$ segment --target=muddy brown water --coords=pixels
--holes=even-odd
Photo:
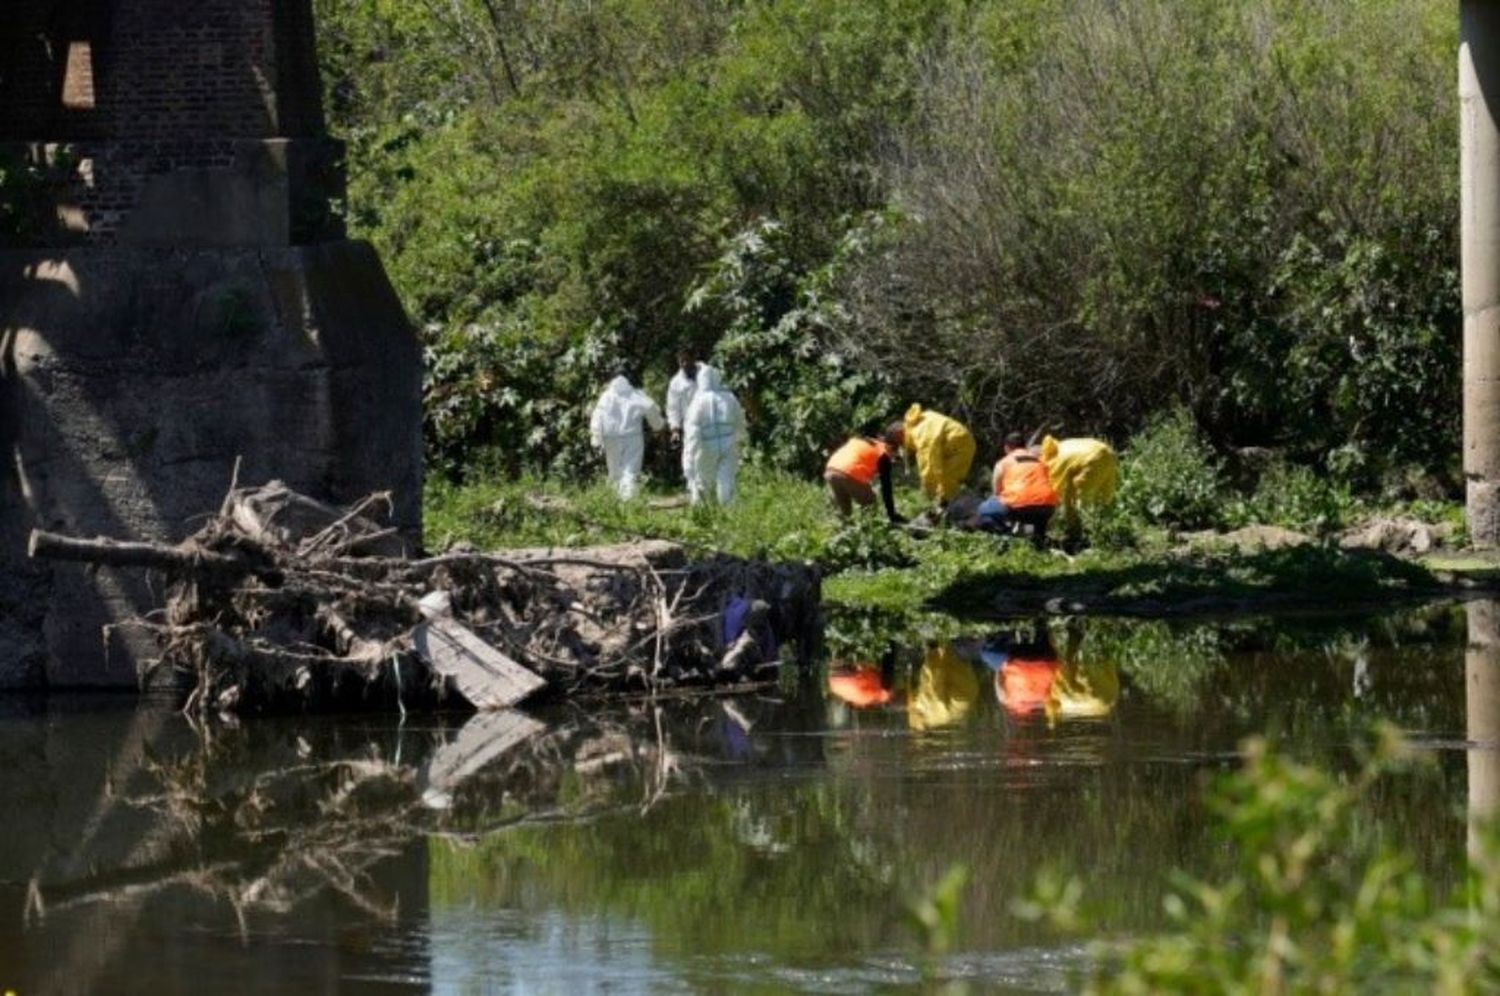
[[[546,708],[473,726],[462,717],[273,718],[194,726],[165,706],[100,698],[0,699],[0,993],[441,992],[884,991],[958,979],[975,991],[1067,992],[1086,963],[1088,938],[1062,937],[1012,916],[1012,905],[1044,867],[1068,869],[1083,878],[1100,933],[1116,937],[1162,927],[1161,901],[1172,868],[1210,876],[1231,858],[1203,803],[1205,781],[1234,764],[1243,737],[1272,731],[1300,755],[1346,765],[1359,730],[1376,718],[1399,723],[1435,762],[1392,782],[1371,813],[1438,884],[1455,882],[1464,856],[1467,811],[1500,799],[1497,606],[1478,603],[1355,618],[1196,625],[1107,621],[1006,625],[976,640],[871,648],[836,659],[828,672],[736,698]],[[928,959],[906,905],[959,863],[970,871],[950,954]]]

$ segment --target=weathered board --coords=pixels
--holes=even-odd
[[[423,804],[429,808],[442,809],[451,805],[453,791],[465,780],[483,769],[508,751],[546,729],[546,725],[516,710],[505,709],[484,712],[471,717],[458,732],[454,740],[437,750],[423,769],[420,781]]]
[[[450,678],[455,689],[477,709],[499,709],[514,705],[546,685],[544,680],[480,638],[470,629],[451,619],[434,619],[419,625],[413,633],[414,650],[438,673]]]

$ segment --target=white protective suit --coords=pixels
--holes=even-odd
[[[733,501],[741,446],[745,433],[745,421],[743,411],[735,396],[723,386],[719,371],[700,363],[695,396],[684,417],[684,440],[683,463],[692,502],[699,505],[712,492],[721,504]]]
[[[591,439],[594,446],[604,448],[609,481],[622,499],[631,499],[636,492],[644,455],[643,423],[649,424],[653,431],[659,431],[664,425],[659,407],[648,395],[632,386],[627,378],[620,376],[613,379],[596,404],[590,421]]]
[[[683,428],[685,416],[697,389],[696,374],[690,377],[680,368],[669,381],[666,404],[666,417],[669,428],[674,432],[679,432]],[[697,368],[702,369],[703,364],[699,363]]]

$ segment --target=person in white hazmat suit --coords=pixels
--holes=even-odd
[[[666,417],[672,436],[674,446],[679,444],[686,411],[692,400],[697,388],[697,372],[700,366],[695,353],[687,348],[678,352],[679,369],[669,381],[666,405]]]
[[[699,364],[695,395],[684,416],[684,441],[683,462],[693,504],[699,504],[713,493],[721,504],[731,502],[735,495],[737,471],[745,429],[744,412],[735,396],[724,387],[719,372],[707,364]]]
[[[594,407],[590,424],[592,444],[604,450],[609,481],[621,498],[628,500],[636,494],[644,455],[643,423],[655,431],[660,431],[665,424],[659,406],[644,392],[634,387],[625,376],[617,376],[610,383]]]
[[[666,400],[666,418],[670,433],[671,446],[675,450],[680,450],[682,443],[682,431],[686,412],[696,392],[697,371],[700,365],[693,350],[684,348],[678,352],[679,369],[669,381]],[[684,459],[682,464],[684,476],[691,490],[692,472]]]

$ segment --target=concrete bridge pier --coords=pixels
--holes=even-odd
[[[136,686],[136,662],[155,648],[119,628],[106,644],[101,627],[155,607],[161,598],[138,573],[30,563],[25,546],[30,529],[174,541],[192,532],[219,503],[239,458],[242,484],[276,479],[328,500],[351,501],[377,489],[393,491],[397,521],[413,535],[421,529],[420,347],[378,259],[369,245],[346,239],[337,206],[343,198],[342,146],[325,133],[310,0],[5,0],[0,3],[0,163],[25,166],[24,182],[5,191],[16,211],[0,216],[0,631],[0,687]]]
[[[1463,464],[1466,482],[1469,535],[1476,548],[1500,548],[1500,121],[1500,4],[1492,0],[1462,0],[1459,65],[1461,132],[1461,204],[1464,400]]]

